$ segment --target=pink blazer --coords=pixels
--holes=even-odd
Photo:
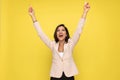
[[[64,44],[64,54],[62,58],[60,56],[58,53],[58,51],[59,41],[57,44],[55,41],[51,41],[43,32],[38,22],[34,22],[33,24],[38,34],[38,35],[45,44],[51,49],[52,53],[52,64],[50,74],[51,77],[55,77],[60,78],[62,75],[63,70],[65,74],[67,77],[73,76],[79,73],[78,72],[78,71],[74,62],[74,60],[72,56],[73,49],[75,45],[78,41],[81,33],[82,32],[82,28],[84,24],[85,20],[84,18],[81,18],[77,28],[73,36],[73,37],[68,40],[68,43]]]

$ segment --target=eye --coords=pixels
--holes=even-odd
[[[57,29],[57,33],[58,32],[61,30]]]
[[[65,29],[62,29],[62,31],[65,31]]]

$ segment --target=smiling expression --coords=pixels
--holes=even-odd
[[[60,26],[57,30],[57,37],[59,41],[61,41],[65,40],[66,36],[67,36],[65,28],[62,26]]]

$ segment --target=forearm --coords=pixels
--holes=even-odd
[[[78,24],[77,30],[75,32],[72,38],[73,44],[74,45],[78,42],[80,35],[82,32],[82,31],[86,18],[88,12],[90,7],[88,3],[87,2],[84,6],[84,10],[80,20]]]
[[[76,44],[79,39],[80,35],[82,32],[83,27],[86,20],[87,12],[89,11],[84,10],[80,20],[78,24],[78,26],[72,38],[73,44],[74,46]]]
[[[43,42],[51,49],[52,49],[52,42],[48,37],[47,35],[46,37],[46,35],[42,30],[40,25],[39,22],[35,21],[34,23],[35,18],[33,18],[33,20],[34,24],[33,22],[34,27],[36,30],[38,34],[38,35]]]
[[[86,19],[87,14],[88,12],[87,11],[83,11],[82,18]]]

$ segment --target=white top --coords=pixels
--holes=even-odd
[[[64,53],[63,52],[59,52],[60,57],[62,58]]]

